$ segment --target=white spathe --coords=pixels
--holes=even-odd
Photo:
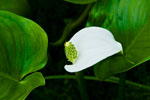
[[[65,65],[65,70],[69,72],[78,72],[92,66],[93,65],[100,61],[121,51],[122,51],[122,45],[114,39],[114,37],[111,32],[103,28],[97,27],[87,27],[89,28],[84,28],[82,29],[78,32],[71,38],[69,42],[72,42],[76,48],[76,49],[78,53],[78,57],[75,63],[71,65]]]

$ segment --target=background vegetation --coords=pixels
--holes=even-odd
[[[15,9],[11,11],[14,12],[30,19],[34,21],[40,25],[46,32],[48,36],[49,43],[48,50],[48,61],[46,65],[41,71],[46,80],[46,85],[34,89],[26,99],[27,100],[81,100],[80,92],[79,91],[77,82],[74,77],[63,77],[63,75],[75,75],[70,73],[69,73],[64,70],[64,66],[67,62],[64,51],[64,42],[69,40],[74,34],[76,32],[87,25],[87,21],[91,22],[90,25],[96,25],[101,26],[104,22],[105,18],[105,14],[98,19],[94,20],[90,19],[89,14],[90,11],[94,5],[93,3],[89,4],[80,5],[67,2],[63,0],[29,0],[22,9],[27,9],[20,11],[26,13],[21,13]],[[90,79],[85,80],[86,84],[87,90],[90,100],[120,100],[120,96],[123,96],[124,100],[150,100],[150,88],[147,86],[150,86],[150,62],[149,60],[128,71],[120,74],[115,74],[116,77],[121,77],[120,83],[112,82],[100,81],[97,79],[88,80]],[[93,68],[89,68],[84,71],[84,76],[95,76]],[[125,84],[125,80],[127,80],[146,85],[145,87],[138,85],[139,86],[129,84]],[[99,0],[102,2],[107,2],[110,0]],[[102,26],[107,28],[107,22]],[[56,75],[62,75],[59,77],[52,77]],[[65,36],[63,38],[62,36],[65,32]],[[119,26],[122,28],[125,26]],[[119,67],[122,64],[118,64]],[[123,3],[126,4],[126,2]],[[9,10],[11,9],[6,9]]]

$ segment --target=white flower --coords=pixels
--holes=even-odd
[[[87,27],[89,28],[84,28],[82,29],[73,36],[69,42],[73,44],[77,51],[77,57],[74,61],[72,65],[65,65],[65,70],[69,72],[77,72],[85,69],[108,57],[113,55],[121,51],[122,51],[122,45],[114,39],[114,38],[111,32],[103,28],[97,27]],[[67,41],[67,45],[68,47],[68,43]]]

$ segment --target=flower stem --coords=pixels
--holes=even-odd
[[[126,82],[126,73],[124,72],[122,73],[120,73],[120,77],[119,80],[120,78],[119,83],[118,96],[117,100],[124,100],[124,94]]]
[[[60,36],[60,40],[59,38],[56,42],[49,43],[51,47],[52,46],[59,46],[63,44],[69,34],[73,29],[77,27],[85,20],[88,15],[88,14],[91,9],[93,5],[93,3],[90,4],[89,3],[83,12],[79,17],[80,18],[78,18],[74,21],[69,22],[65,27],[61,37]]]
[[[59,79],[76,79],[76,76],[74,75],[55,75],[51,76],[46,76],[45,78],[46,80]],[[144,89],[150,91],[150,86],[142,84],[141,84],[127,80],[125,81],[127,85],[133,87],[141,89]],[[110,77],[103,81],[108,82],[109,82],[117,84],[119,84],[119,78],[117,77],[112,76]],[[96,77],[92,76],[84,76],[84,79],[89,80],[98,81],[100,80]]]
[[[82,100],[89,100],[88,94],[87,91],[85,84],[84,76],[82,72],[77,72],[75,73],[78,84],[78,87]]]

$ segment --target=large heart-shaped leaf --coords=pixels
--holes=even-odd
[[[150,44],[149,46],[150,40],[150,33],[149,29],[150,21],[149,12],[150,14],[150,9],[149,4],[150,4],[149,0],[110,0],[108,1],[103,3],[99,2],[94,6],[90,14],[90,16],[87,25],[90,26],[101,26],[110,30],[114,35],[117,41],[121,42],[123,46],[123,55],[117,55],[110,57],[107,59],[95,65],[95,74],[102,80],[113,74],[129,70],[130,69],[150,59]]]
[[[45,82],[44,78],[40,72],[34,72],[44,67],[46,63],[47,59],[47,51],[48,41],[47,36],[43,29],[38,25],[32,21],[28,19],[22,17],[6,11],[0,11],[0,100],[24,100],[29,93],[35,88],[46,83]],[[28,76],[29,73],[33,73],[29,75]]]

